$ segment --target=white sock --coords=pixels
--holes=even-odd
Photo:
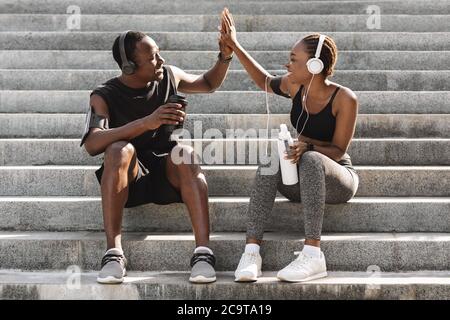
[[[308,245],[304,245],[302,252],[308,256],[315,258],[320,258],[321,250],[319,247],[312,246]]]
[[[120,251],[120,252],[123,256],[123,250],[118,248],[112,248],[108,249],[105,253],[105,256],[107,254],[112,250],[116,250]]]
[[[204,250],[208,251],[209,254],[213,255],[213,251],[209,248],[204,246],[198,246],[194,251],[194,253],[198,253],[199,250]]]
[[[260,246],[258,244],[250,243],[248,244],[246,244],[245,249],[245,253],[258,253],[259,255],[260,250]]]

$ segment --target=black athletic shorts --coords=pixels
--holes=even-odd
[[[129,186],[129,193],[125,208],[129,208],[149,203],[161,204],[162,205],[173,203],[182,203],[181,193],[172,186],[167,177],[166,172],[166,163],[168,155],[158,157],[150,151],[143,154],[137,154],[138,168],[138,173],[134,181]],[[95,173],[100,184],[104,168],[104,164],[95,172]]]

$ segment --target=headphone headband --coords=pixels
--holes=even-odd
[[[122,63],[121,68],[124,73],[128,75],[129,75],[133,74],[136,68],[136,66],[134,62],[128,60],[127,55],[126,57],[125,43],[125,39],[127,35],[130,30],[127,31],[122,33],[119,38],[119,47],[120,55]]]
[[[326,37],[325,35],[320,34],[320,35],[316,51],[315,56],[315,58],[319,58],[321,53],[322,47]]]
[[[129,30],[125,32],[124,32],[120,35],[119,42],[119,46],[120,54],[122,62],[122,65],[127,64],[128,64],[128,60],[126,56],[125,45],[125,39],[129,31]]]

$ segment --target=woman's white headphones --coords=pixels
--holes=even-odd
[[[320,34],[319,41],[316,50],[315,57],[308,60],[306,64],[309,72],[314,75],[319,74],[321,73],[324,67],[324,65],[320,58],[321,51],[326,37],[325,35]]]

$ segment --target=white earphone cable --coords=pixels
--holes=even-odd
[[[306,115],[307,113],[306,119],[303,125],[302,129],[298,135],[299,136],[301,135],[304,130],[304,129],[309,118],[309,112],[307,108],[307,98],[312,82],[314,78],[314,74],[313,74],[310,81],[308,85],[308,87],[302,99],[302,105],[304,108],[302,107],[302,110],[300,115],[297,120],[295,128],[296,128],[296,132],[298,133],[298,125],[303,113],[303,109],[307,110],[306,111]],[[270,115],[270,111],[268,97],[268,82],[269,76],[266,75],[265,80],[265,96],[266,110],[267,116],[266,127],[266,131],[268,135],[267,139],[269,139],[269,133]],[[268,142],[269,140],[266,140],[266,157],[268,154]]]
[[[306,111],[307,114],[305,122],[302,128],[302,129],[298,135],[299,136],[301,135],[304,129],[309,118],[309,113],[308,111],[306,101],[307,103],[307,98],[312,82],[314,78],[314,74],[313,74],[308,86],[307,90],[306,90],[305,94],[302,99],[302,105]],[[301,117],[303,113],[303,107],[300,115],[297,120],[296,125],[296,132],[298,132],[298,125]]]
[[[269,140],[269,130],[270,116],[270,112],[268,98],[268,84],[267,80],[269,79],[269,76],[266,75],[265,82],[265,96],[266,110],[267,116],[266,127],[267,137]],[[266,149],[265,147],[266,152],[266,156],[268,156],[268,139],[266,142]]]

